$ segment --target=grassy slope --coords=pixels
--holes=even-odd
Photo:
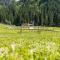
[[[54,27],[55,28],[51,27],[47,27],[44,29],[51,30],[53,31],[48,31],[40,30],[35,32],[31,31],[33,32],[29,31],[26,31],[22,30],[22,32],[18,29],[14,29],[17,27],[14,28],[10,26],[6,25],[4,25],[0,24],[0,60],[60,60],[60,30],[59,32],[60,28]]]

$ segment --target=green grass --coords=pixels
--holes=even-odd
[[[60,28],[58,27],[44,27],[45,28],[44,29],[35,31],[34,33],[34,31],[26,30],[24,31],[23,29],[22,31],[16,27],[12,27],[7,25],[0,24],[0,60],[60,60],[60,30],[59,32]],[[39,28],[44,28],[42,27]],[[50,30],[52,31],[49,31]]]

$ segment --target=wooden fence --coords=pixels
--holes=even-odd
[[[19,27],[14,27],[12,28],[17,29],[21,31],[23,30],[36,31],[51,31],[56,32],[60,32],[60,29],[56,29],[56,27],[48,27],[36,26],[17,26]]]

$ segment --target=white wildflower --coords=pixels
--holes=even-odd
[[[6,46],[4,49],[4,53],[7,54],[8,54],[8,48]]]
[[[2,54],[3,50],[2,47],[1,49],[0,47],[0,56],[3,56],[3,52]]]
[[[33,27],[29,27],[29,29],[35,29]]]
[[[0,50],[0,55],[2,53],[3,49],[1,47]]]
[[[55,43],[53,42],[48,42],[47,45],[47,50],[51,52],[55,52],[57,49],[57,47]]]
[[[5,47],[1,47],[3,48],[0,48],[0,57],[2,57],[9,52],[8,51]]]
[[[15,51],[16,43],[12,43],[11,46],[12,50]]]
[[[32,53],[36,52],[36,48],[32,49],[30,49],[29,52],[29,54],[34,54]]]

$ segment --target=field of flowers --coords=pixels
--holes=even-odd
[[[59,32],[60,28],[58,27],[44,27],[48,30],[44,30],[43,28],[43,30],[31,31],[28,30],[24,31],[23,29],[21,30],[17,28],[16,29],[10,26],[6,25],[4,25],[0,24],[0,60],[60,60],[60,30]]]

